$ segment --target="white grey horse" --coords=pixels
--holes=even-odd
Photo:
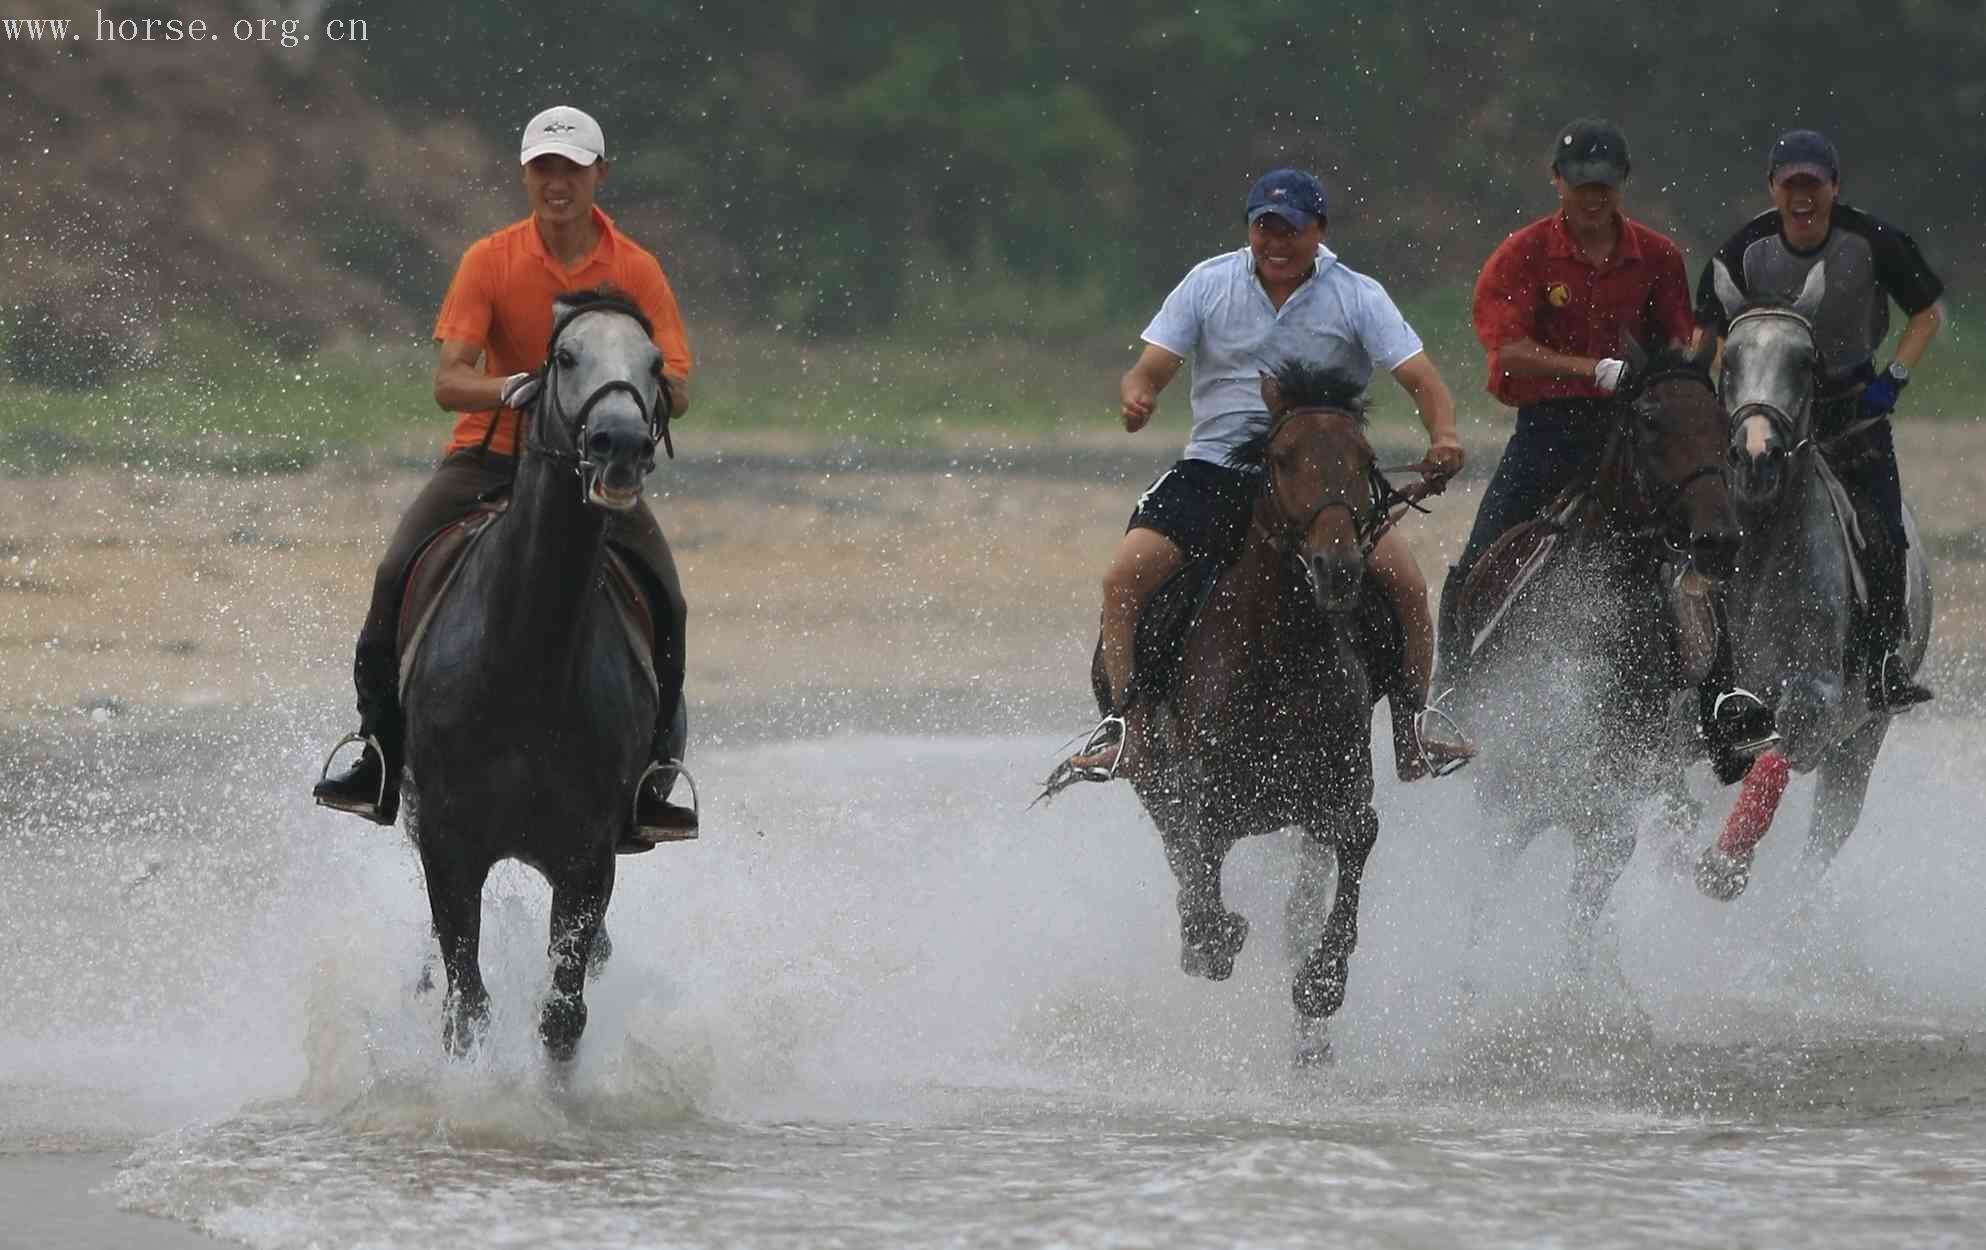
[[[1782,740],[1777,746],[1795,773],[1819,772],[1819,789],[1809,830],[1808,853],[1823,867],[1840,848],[1859,821],[1872,769],[1890,720],[1870,707],[1864,681],[1847,671],[1862,578],[1851,556],[1852,508],[1824,462],[1824,444],[1813,437],[1815,390],[1821,364],[1811,321],[1825,290],[1825,264],[1816,264],[1795,301],[1745,300],[1721,261],[1713,263],[1715,288],[1731,320],[1725,338],[1719,389],[1732,419],[1732,489],[1745,535],[1737,571],[1721,588],[1738,684],[1758,693],[1774,710]],[[1909,635],[1900,658],[1913,674],[1921,664],[1931,635],[1931,583],[1908,508],[1904,520],[1910,543],[1906,595]],[[1699,859],[1698,882],[1708,894],[1729,900],[1745,887],[1750,857],[1734,857],[1713,844]]]

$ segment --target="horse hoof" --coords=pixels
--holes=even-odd
[[[1729,902],[1741,895],[1748,884],[1750,864],[1748,859],[1741,860],[1727,855],[1713,844],[1704,850],[1697,860],[1695,879],[1698,889],[1707,896],[1718,901]]]
[[[1327,1034],[1327,1024],[1325,1020],[1306,1017],[1299,1015],[1296,1022],[1293,1064],[1297,1069],[1312,1069],[1330,1065],[1336,1059]]]
[[[1306,962],[1293,984],[1293,998],[1296,1009],[1301,1017],[1322,1022],[1341,1008],[1345,995],[1348,976],[1348,960],[1345,956],[1327,957],[1321,946]]]
[[[1248,931],[1248,922],[1244,916],[1233,912],[1220,912],[1192,917],[1182,923],[1181,967],[1187,975],[1215,981],[1225,980],[1232,974],[1234,959],[1244,945]]]
[[[585,1002],[576,995],[555,995],[546,1002],[541,1016],[540,1035],[550,1058],[559,1063],[568,1063],[575,1057],[577,1045],[588,1021]]]

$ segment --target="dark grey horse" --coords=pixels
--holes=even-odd
[[[1738,523],[1723,474],[1728,423],[1711,384],[1708,349],[1692,357],[1667,350],[1650,361],[1629,344],[1639,381],[1612,406],[1613,432],[1591,479],[1559,499],[1547,527],[1556,537],[1534,576],[1493,612],[1489,603],[1469,609],[1475,657],[1450,701],[1482,737],[1475,772],[1477,793],[1490,820],[1492,848],[1506,873],[1522,850],[1547,827],[1568,831],[1576,857],[1567,924],[1570,949],[1583,958],[1612,888],[1636,848],[1635,806],[1644,799],[1679,794],[1689,752],[1676,744],[1671,709],[1674,694],[1693,683],[1677,660],[1668,591],[1687,570],[1714,580],[1729,572],[1739,545]],[[1478,929],[1502,895],[1487,887],[1475,899]]]
[[[1856,576],[1840,511],[1848,505],[1826,470],[1822,445],[1813,438],[1815,385],[1821,365],[1810,319],[1825,291],[1825,264],[1816,264],[1794,303],[1746,302],[1719,261],[1715,268],[1715,287],[1732,318],[1725,339],[1720,388],[1731,416],[1730,455],[1735,470],[1734,495],[1746,534],[1737,572],[1722,588],[1737,680],[1773,705],[1781,740],[1778,748],[1794,772],[1819,771],[1819,789],[1809,831],[1808,852],[1824,863],[1837,852],[1859,821],[1871,773],[1890,720],[1869,708],[1865,681],[1850,678],[1847,658],[1856,651]],[[1916,541],[1914,519],[1906,508],[1905,523],[1911,539],[1906,590],[1909,636],[1901,658],[1913,674],[1922,662],[1930,637],[1931,582]],[[1699,860],[1699,883],[1715,897],[1732,898],[1744,887],[1750,861],[1711,846]]]
[[[403,677],[410,829],[421,859],[448,986],[444,1039],[453,1054],[469,1049],[487,1018],[487,996],[478,961],[481,896],[488,870],[500,859],[517,859],[540,871],[552,888],[550,935],[553,987],[541,1015],[540,1035],[554,1059],[571,1059],[585,1024],[584,979],[615,881],[616,843],[630,830],[637,784],[648,764],[658,692],[603,586],[608,513],[637,506],[667,409],[658,409],[660,358],[635,309],[589,293],[557,301],[543,389],[524,429],[512,504],[468,550]]]

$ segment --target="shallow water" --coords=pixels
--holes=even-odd
[[[1381,840],[1369,866],[1361,944],[1327,1068],[1294,1070],[1282,910],[1295,855],[1287,837],[1242,845],[1228,865],[1229,902],[1254,922],[1233,980],[1211,985],[1179,974],[1169,874],[1127,787],[1086,787],[1032,813],[1024,807],[1056,741],[860,736],[710,749],[698,758],[710,832],[699,842],[620,862],[610,965],[588,993],[592,1022],[570,1074],[548,1073],[536,1047],[547,891],[524,869],[500,869],[486,900],[484,961],[495,1006],[488,1045],[464,1065],[440,1055],[439,999],[414,990],[429,941],[415,860],[396,835],[309,808],[301,796],[316,750],[284,712],[198,716],[140,712],[9,744],[27,784],[0,797],[10,900],[0,938],[0,1193],[32,1230],[68,1218],[77,1244],[111,1244],[135,1215],[259,1247],[1150,1245],[1971,1245],[1986,1226],[1986,985],[1977,974],[1986,855],[1978,834],[1980,725],[1915,715],[1898,723],[1861,831],[1817,885],[1796,870],[1811,781],[1796,781],[1749,893],[1729,907],[1701,899],[1649,837],[1618,887],[1607,945],[1589,967],[1565,959],[1558,936],[1570,855],[1563,838],[1540,838],[1509,882],[1490,885],[1470,784],[1380,785]],[[1483,888],[1498,899],[1485,943],[1470,948],[1468,902]]]

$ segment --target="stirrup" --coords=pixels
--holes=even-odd
[[[1078,779],[1099,782],[1107,782],[1115,779],[1122,762],[1129,728],[1122,716],[1113,714],[1104,717],[1088,737],[1077,755],[1095,754],[1114,744],[1116,748],[1109,766],[1072,767],[1071,771]]]
[[[1059,760],[1042,784],[1044,789],[1029,803],[1029,809],[1052,798],[1068,787],[1082,781],[1107,782],[1116,778],[1129,732],[1122,715],[1112,714],[1104,717],[1090,734],[1075,755],[1092,754],[1108,746],[1113,738],[1118,746],[1110,767],[1077,767],[1070,762],[1074,755]]]
[[[1722,748],[1745,758],[1753,758],[1767,748],[1781,741],[1783,736],[1778,732],[1775,719],[1773,729],[1763,737],[1724,744]],[[1723,719],[1723,710],[1727,702],[1736,699],[1747,700],[1752,707],[1769,713],[1769,709],[1757,695],[1746,689],[1734,686],[1731,690],[1720,693],[1713,702],[1711,720],[1714,725]],[[1734,715],[1743,716],[1749,708],[1739,707]]]
[[[678,777],[689,783],[691,800],[690,809],[697,820],[698,829],[700,833],[700,797],[694,777],[678,758],[665,761],[652,761],[639,776],[633,791],[630,828],[639,831],[639,812],[642,789],[649,777],[659,772],[674,770]],[[692,840],[698,836],[697,831],[686,836],[660,839],[664,841],[683,841]]]
[[[1452,687],[1414,713],[1411,723],[1415,750],[1427,775],[1436,779],[1451,775],[1466,766],[1474,756],[1470,755],[1450,760],[1438,766],[1427,751],[1424,742],[1424,728],[1430,718],[1437,718],[1450,732],[1454,739],[1467,743],[1468,736],[1453,716],[1440,706],[1440,701],[1454,692]]]
[[[381,781],[378,793],[375,798],[375,811],[384,810],[387,786],[390,780],[385,753],[379,741],[375,736],[352,731],[339,739],[328,754],[320,772],[319,785],[328,780],[329,772],[339,753],[347,744],[360,743],[370,748],[381,762]],[[321,806],[331,806],[320,799],[317,803]]]

